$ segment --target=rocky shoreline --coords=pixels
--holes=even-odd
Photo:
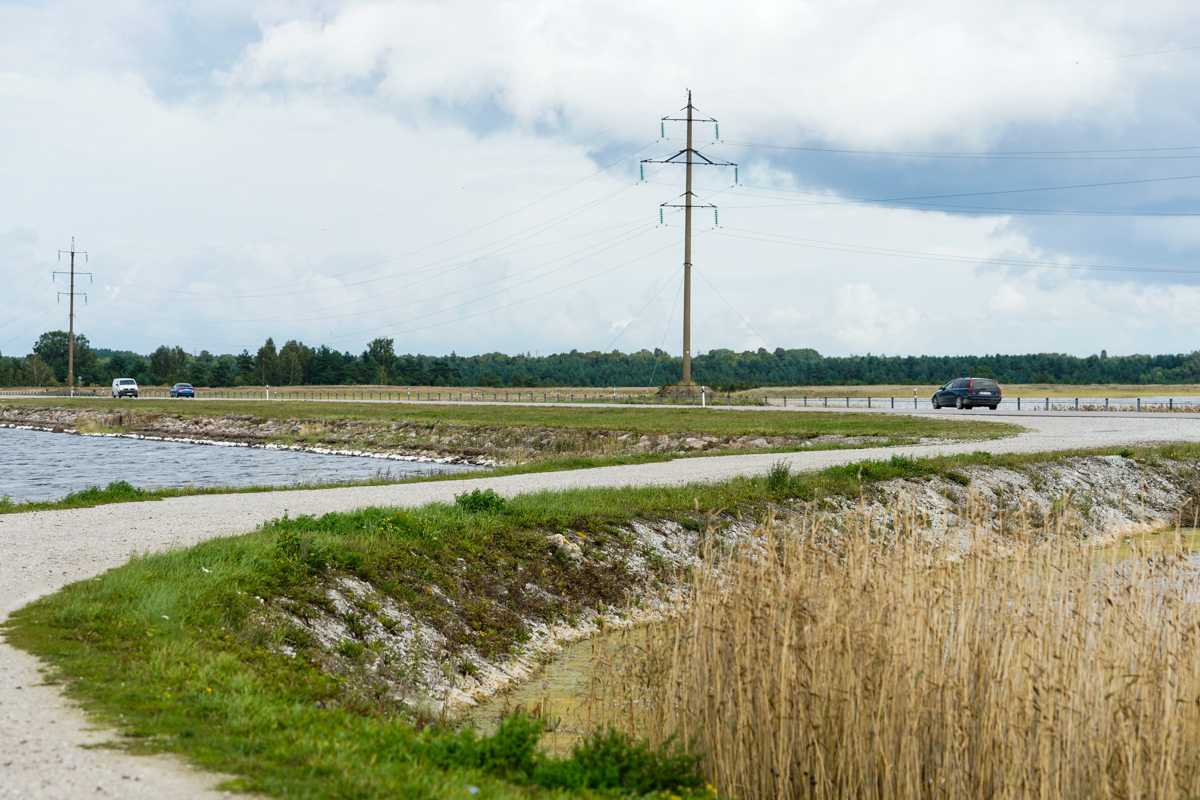
[[[465,465],[506,466],[566,457],[595,457],[653,454],[683,454],[709,451],[736,452],[775,449],[797,449],[832,443],[847,447],[883,442],[879,437],[721,436],[688,432],[647,434],[618,430],[587,430],[538,427],[469,426],[447,423],[329,419],[265,419],[251,415],[189,416],[151,411],[112,411],[0,405],[0,426],[86,435],[116,436],[204,444],[273,448],[328,454]]]

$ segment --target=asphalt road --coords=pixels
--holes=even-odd
[[[799,471],[900,454],[914,456],[971,452],[1034,452],[1174,441],[1200,441],[1200,415],[1084,412],[948,412],[965,418],[1008,419],[1028,427],[1028,432],[1010,439],[942,445],[680,459],[670,462],[562,472],[403,485],[187,497],[155,502],[0,516],[0,613],[5,615],[37,597],[124,563],[131,552],[186,546],[213,536],[241,533],[282,514],[317,514],[372,505],[415,506],[434,501],[452,501],[454,493],[489,487],[506,496],[535,491],[601,486],[678,485],[766,472],[780,458]],[[98,730],[53,687],[42,684],[37,659],[0,643],[0,798],[78,798],[83,794],[135,798],[205,798],[222,796],[211,788],[218,779],[164,757],[134,757],[107,750],[80,747],[112,739],[111,731]]]

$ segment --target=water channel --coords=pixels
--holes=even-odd
[[[50,501],[93,486],[106,486],[110,481],[124,480],[142,489],[183,486],[217,487],[310,485],[384,478],[392,479],[482,469],[473,466],[309,453],[296,451],[71,434],[0,428],[0,497],[7,496],[14,502]]]

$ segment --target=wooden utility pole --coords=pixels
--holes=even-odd
[[[691,279],[692,261],[691,256],[692,212],[695,207],[716,208],[711,204],[696,203],[693,191],[692,168],[694,164],[714,166],[737,166],[732,162],[710,159],[693,148],[693,122],[705,122],[718,123],[714,118],[696,118],[690,89],[688,92],[685,118],[664,117],[662,121],[675,121],[686,122],[686,148],[668,158],[646,159],[642,163],[657,163],[684,164],[686,169],[683,203],[663,203],[662,208],[683,208],[685,217],[684,231],[683,342],[682,385],[691,385]],[[661,129],[665,138],[665,123]]]
[[[74,317],[73,308],[75,293],[75,248],[74,237],[72,237],[71,249],[67,251],[59,250],[59,261],[64,252],[68,252],[70,257],[70,264],[69,317],[68,346],[68,382],[72,397],[75,388],[73,363],[74,359],[74,344],[73,325]],[[54,272],[52,275],[67,274],[63,272]],[[81,254],[87,259],[87,252],[82,252]],[[79,273],[86,274],[91,281],[91,273]],[[81,293],[84,297],[86,302],[86,293]],[[61,299],[61,292],[57,295]]]

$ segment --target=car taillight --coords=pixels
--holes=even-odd
[[[971,379],[968,384],[968,391],[970,392],[972,388],[973,384],[973,379]]]

